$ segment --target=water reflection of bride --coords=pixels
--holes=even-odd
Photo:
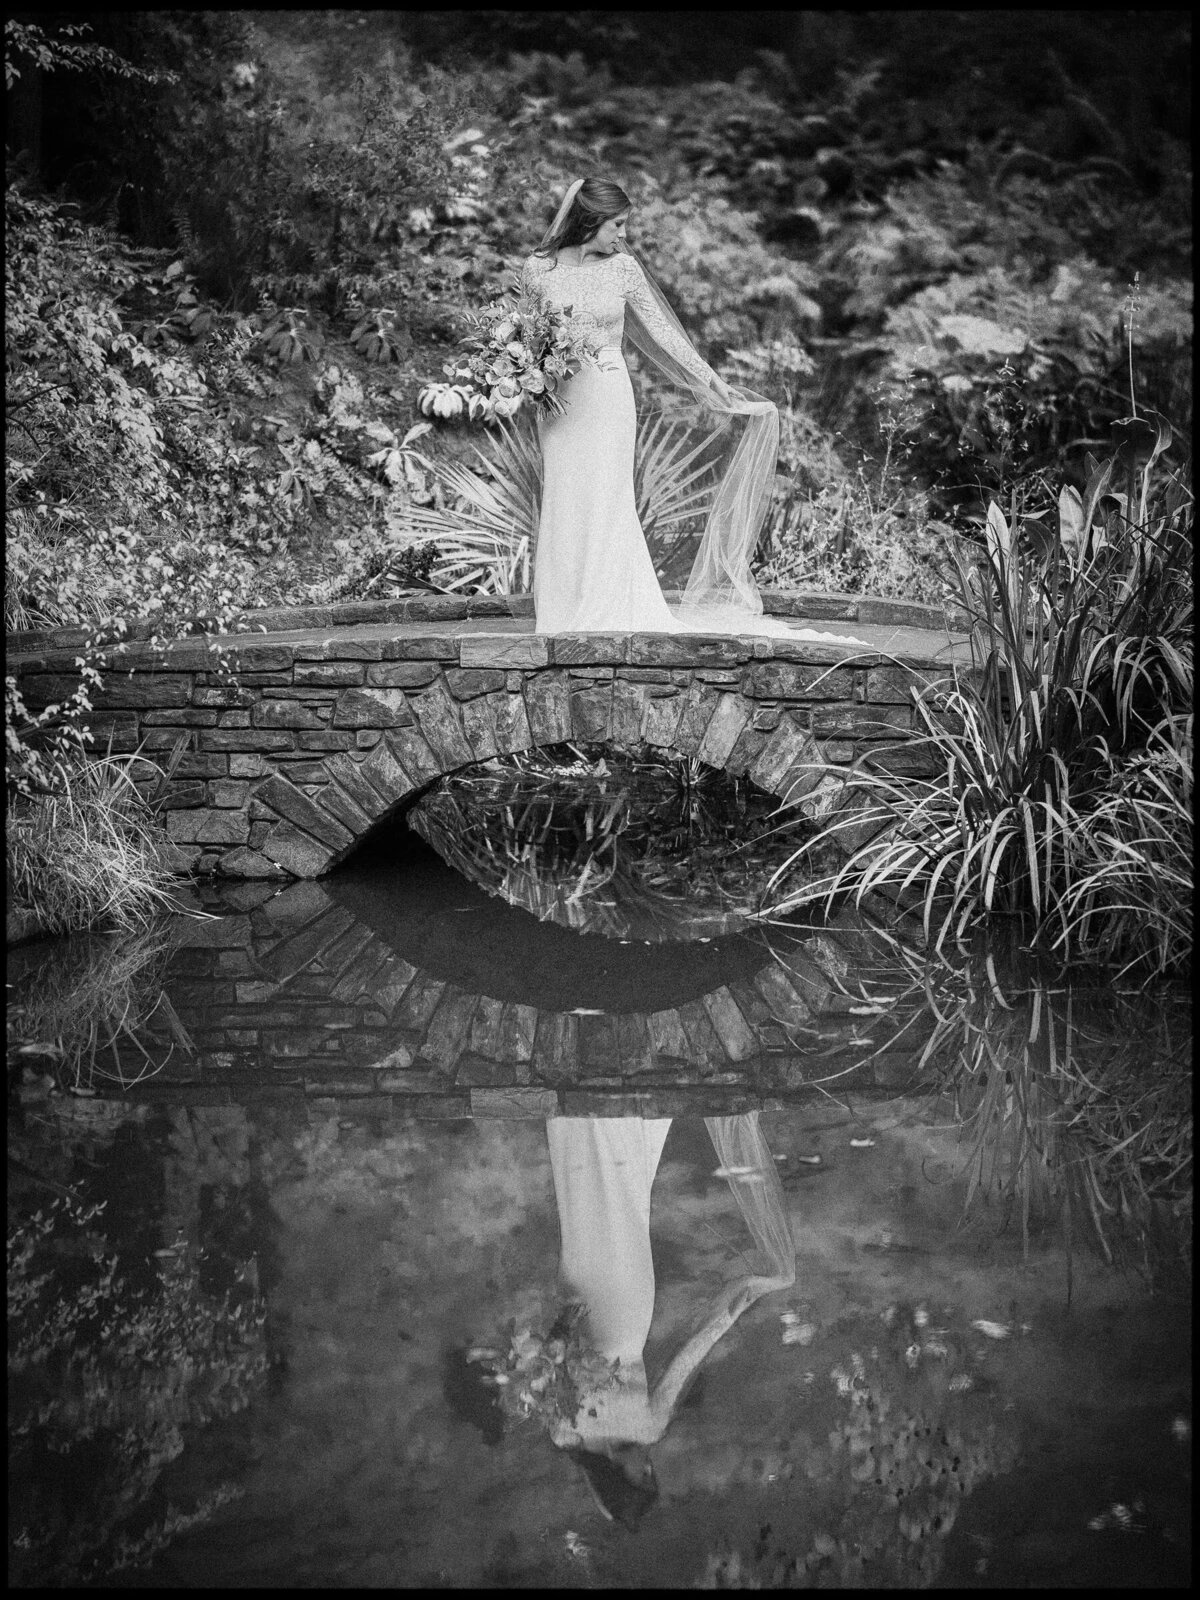
[[[754,1113],[705,1119],[714,1148],[766,1270],[738,1277],[723,1287],[652,1387],[648,1381],[644,1354],[654,1310],[656,1284],[650,1244],[651,1193],[671,1119],[552,1117],[547,1130],[561,1235],[560,1283],[565,1299],[583,1307],[579,1330],[585,1347],[612,1367],[601,1381],[577,1391],[578,1406],[572,1418],[557,1416],[549,1426],[553,1442],[580,1462],[603,1513],[633,1526],[658,1494],[647,1448],[663,1438],[687,1386],[708,1354],[745,1311],[764,1295],[790,1286],[795,1281],[795,1250],[776,1166]]]

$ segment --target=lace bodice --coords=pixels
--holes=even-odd
[[[661,347],[705,385],[716,380],[716,375],[688,342],[664,317],[650,291],[641,267],[634,257],[619,253],[578,265],[532,254],[523,265],[522,282],[527,291],[544,294],[560,309],[570,309],[575,317],[593,322],[604,347],[621,347],[626,307],[630,307]]]

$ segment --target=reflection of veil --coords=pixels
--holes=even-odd
[[[583,1397],[574,1422],[555,1429],[555,1443],[567,1446],[654,1442],[664,1434],[683,1388],[706,1355],[743,1312],[762,1295],[795,1282],[794,1248],[778,1174],[755,1113],[705,1120],[722,1167],[735,1174],[729,1180],[741,1213],[764,1260],[765,1271],[727,1284],[708,1308],[703,1322],[684,1343],[651,1393],[644,1364],[644,1349],[654,1310],[655,1284],[649,1232],[651,1190],[671,1119],[609,1118],[551,1118],[547,1127],[562,1241],[562,1278],[567,1292],[587,1307],[585,1332],[590,1344],[609,1361],[620,1361],[617,1384]]]

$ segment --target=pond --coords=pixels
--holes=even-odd
[[[1169,1586],[1190,1575],[1189,995],[1166,986],[1145,997],[1054,981],[989,948],[932,964],[895,930],[844,912],[820,924],[762,929],[749,918],[763,865],[785,848],[754,793],[667,771],[628,776],[575,751],[577,802],[529,772],[471,774],[325,883],[198,888],[196,909],[141,938],[67,938],[13,950],[10,1097],[10,1345],[11,1581],[167,1586]]]

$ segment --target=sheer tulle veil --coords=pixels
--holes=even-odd
[[[682,364],[631,308],[625,320],[625,343],[637,354],[640,371],[649,379],[650,402],[674,427],[695,432],[697,457],[705,463],[706,512],[697,552],[683,593],[679,620],[699,630],[736,631],[739,619],[763,615],[762,600],[750,569],[772,493],[779,443],[779,412],[772,401],[743,387],[723,383],[710,368],[706,379]],[[641,254],[622,244],[620,248],[638,262],[649,290],[665,322],[686,346],[694,348]],[[540,243],[543,251],[554,249],[583,180],[575,180],[568,188],[556,216]]]

